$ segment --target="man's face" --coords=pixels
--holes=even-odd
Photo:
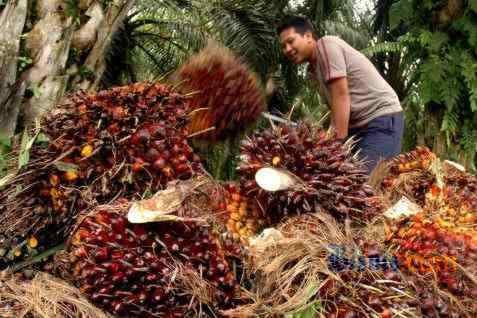
[[[280,34],[280,41],[282,46],[282,50],[286,57],[295,64],[299,64],[303,63],[309,59],[312,53],[314,40],[312,36],[311,32],[306,32],[302,35],[296,32],[294,27],[291,27],[284,30]]]

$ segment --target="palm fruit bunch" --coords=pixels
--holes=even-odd
[[[321,208],[330,212],[336,217],[350,217],[361,220],[367,219],[380,213],[382,204],[370,186],[366,184],[367,176],[363,164],[352,155],[350,147],[321,129],[309,123],[301,122],[297,126],[283,125],[257,132],[242,142],[241,147],[241,160],[237,168],[240,175],[240,181],[247,196],[256,198],[272,223],[279,222],[282,218],[292,214],[317,211]],[[255,180],[255,175],[260,168],[272,167],[291,174],[298,180],[296,185],[284,190],[268,192],[260,188]]]
[[[419,146],[413,151],[399,155],[388,162],[389,171],[381,183],[381,187],[386,196],[390,197],[391,201],[398,200],[403,194],[422,206],[425,201],[425,195],[436,180],[435,176],[429,169],[431,165],[437,158],[428,148]]]
[[[437,157],[431,152],[429,148],[421,146],[417,146],[415,150],[404,154],[401,154],[392,159],[391,173],[395,175],[402,173],[408,172],[421,169],[422,170],[428,169],[432,163],[433,160]]]
[[[250,237],[255,235],[269,223],[260,207],[257,203],[254,198],[246,196],[240,184],[229,182],[224,185],[225,193],[224,198],[225,200],[224,205],[226,212],[225,217],[226,227],[228,232],[231,233],[234,240],[246,243]]]
[[[473,211],[477,211],[477,180],[476,176],[470,174],[450,167],[445,167],[444,184],[445,182],[444,195],[448,198],[446,199],[450,204],[455,203],[459,205],[464,206],[469,210]]]
[[[269,237],[261,236],[251,248],[250,270],[256,276],[255,287],[250,290],[252,303],[237,307],[229,311],[236,317],[279,317],[286,313],[297,316],[330,317],[394,317],[401,313],[407,313],[406,317],[418,317],[419,310],[412,287],[407,284],[391,259],[374,244],[358,241],[360,234],[356,230],[345,236],[342,230],[342,224],[326,213],[310,213],[292,216],[278,225],[274,232],[269,232]],[[308,314],[300,312],[305,308],[311,308],[316,304],[316,310],[305,310]]]
[[[422,317],[437,318],[455,318],[459,317],[471,318],[475,317],[475,313],[477,312],[477,305],[474,298],[467,298],[463,299],[441,290],[437,287],[429,284],[429,278],[425,277],[411,276],[413,277],[407,276],[406,279],[410,285],[414,286],[415,292],[415,296],[419,301],[419,307],[422,315]]]
[[[394,317],[398,317],[400,313],[408,313],[403,317],[415,317],[419,316],[420,312],[417,299],[413,297],[414,293],[413,288],[407,284],[400,274],[389,270],[383,272],[366,270],[362,272],[356,271],[344,271],[336,274],[337,277],[330,276],[323,282],[318,291],[318,298],[322,302],[323,310],[328,318],[370,317],[389,318]]]
[[[405,220],[393,225],[393,232],[389,242],[395,249],[401,267],[410,273],[426,277],[431,281],[436,281],[439,286],[446,289],[456,296],[469,300],[477,296],[477,286],[474,281],[477,274],[477,211],[468,209],[464,204],[457,208],[455,201],[450,204],[446,199],[445,192],[433,185],[427,196],[427,202],[422,211]]]
[[[227,262],[217,236],[209,225],[192,219],[171,218],[167,221],[138,224],[129,223],[126,217],[130,205],[126,202],[120,202],[113,206],[99,206],[79,221],[67,247],[67,253],[60,256],[58,262],[66,272],[62,275],[74,283],[91,301],[112,314],[122,317],[198,317],[202,304],[217,310],[232,305],[238,286],[231,268]]]
[[[160,84],[138,83],[132,85],[105,90],[95,94],[79,93],[71,97],[70,102],[54,109],[43,119],[40,132],[44,139],[48,140],[47,145],[34,144],[30,150],[30,160],[2,190],[0,196],[0,232],[9,237],[18,238],[19,244],[2,246],[9,256],[12,249],[20,257],[28,244],[42,248],[47,244],[51,245],[59,243],[64,239],[78,212],[96,204],[104,204],[118,197],[133,198],[159,190],[170,180],[190,178],[194,174],[203,172],[200,160],[187,143],[187,102],[182,96],[172,91],[170,87]]]
[[[426,285],[426,281],[422,278],[411,279],[398,271],[388,270],[382,271],[375,271],[369,270],[361,272],[357,271],[344,271],[336,274],[340,278],[330,277],[323,283],[318,293],[319,299],[323,301],[325,317],[334,318],[363,317],[389,318],[394,317],[427,317],[432,318],[473,317],[477,306],[468,300],[459,306],[453,297],[441,292],[430,286]]]
[[[181,92],[189,95],[189,102],[192,110],[188,129],[191,134],[197,134],[199,138],[221,139],[231,135],[235,135],[247,125],[256,120],[265,108],[265,98],[257,77],[251,72],[246,64],[242,62],[240,58],[227,48],[211,40],[206,47],[183,64],[172,78],[178,85]]]
[[[306,214],[289,219],[279,227],[282,233],[289,239],[295,237],[305,242],[314,237],[315,242],[321,242],[313,248],[313,253],[323,253],[329,272],[321,269],[319,276],[321,280],[316,284],[320,286],[316,297],[320,305],[320,317],[332,317],[336,318],[355,317],[419,317],[423,315],[427,317],[466,317],[466,311],[453,304],[452,298],[433,289],[420,277],[409,277],[400,271],[401,264],[396,256],[391,254],[378,244],[364,239],[359,231],[351,231],[351,237],[345,238],[338,228],[324,218],[318,223],[315,214]],[[317,252],[326,245],[326,252]],[[313,264],[319,263],[315,258]]]
[[[378,317],[382,318],[395,317],[400,313],[406,313],[405,317],[415,317],[419,315],[418,301],[413,297],[414,293],[413,287],[409,285],[399,271],[399,265],[394,257],[383,250],[375,243],[364,240],[357,232],[351,232],[350,237],[345,238],[339,225],[322,216],[318,220],[316,214],[307,214],[290,218],[279,227],[285,237],[306,240],[311,239],[315,241],[317,251],[321,250],[319,258],[326,262],[327,270],[320,270],[318,275],[321,279],[318,283],[317,295],[315,297],[320,303],[323,317],[339,318],[354,317]]]

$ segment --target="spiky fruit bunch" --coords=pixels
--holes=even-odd
[[[252,305],[244,305],[229,311],[237,317],[246,317],[250,316],[265,317],[280,316],[288,312],[296,313],[303,308],[319,305],[320,317],[389,317],[398,312],[406,312],[417,317],[419,313],[417,302],[413,297],[413,288],[406,284],[399,272],[380,256],[385,256],[372,244],[357,245],[354,240],[354,236],[358,236],[358,231],[347,236],[340,230],[342,224],[326,213],[311,213],[292,217],[279,224],[273,234],[269,232],[270,236],[261,238],[252,245],[250,268],[256,276],[256,288],[251,290]]]
[[[396,156],[391,162],[391,173],[395,175],[406,172],[417,170],[424,170],[429,168],[432,163],[436,158],[435,154],[431,152],[429,148],[421,146],[417,146],[416,149],[407,153]]]
[[[439,318],[464,317],[471,318],[477,306],[468,300],[458,305],[453,297],[428,285],[424,278],[415,277],[411,279],[399,272],[388,269],[384,271],[368,271],[364,272],[354,271],[346,271],[337,273],[338,279],[331,277],[321,286],[319,293],[320,299],[324,299],[324,309],[327,313],[325,317],[336,318],[359,317],[374,317],[385,318],[398,317],[402,315],[406,317],[426,317]]]
[[[190,98],[191,109],[196,109],[191,112],[191,120],[188,126],[189,132],[193,134],[212,129],[209,133],[199,134],[203,138],[223,138],[230,134],[234,135],[240,130],[257,119],[265,107],[265,99],[259,84],[259,80],[239,58],[227,48],[211,41],[206,47],[187,61],[176,73],[174,77],[179,84],[182,92],[191,93]]]
[[[414,293],[413,289],[408,285],[399,273],[388,270],[384,272],[373,272],[368,270],[364,272],[354,271],[346,271],[337,273],[335,277],[330,277],[322,283],[318,292],[319,299],[323,299],[323,306],[326,313],[326,317],[335,318],[360,317],[371,317],[388,318],[395,317],[397,313],[402,312],[408,313],[410,317],[414,317],[419,316],[420,312],[417,300],[413,297]]]
[[[450,168],[446,168],[444,180],[445,182],[444,194],[447,198],[446,201],[450,204],[456,203],[457,207],[464,206],[468,210],[473,211],[477,211],[477,180],[476,176]]]
[[[429,283],[429,277],[412,275],[406,275],[399,270],[405,268],[406,263],[377,244],[362,238],[361,233],[352,231],[355,241],[340,242],[341,233],[336,232],[336,228],[328,224],[323,231],[323,225],[316,222],[315,213],[291,218],[279,228],[287,238],[297,237],[304,241],[315,235],[317,241],[321,239],[331,241],[327,246],[325,255],[328,269],[334,273],[320,282],[317,295],[326,317],[394,317],[404,312],[410,317],[419,317],[423,314],[427,317],[471,317],[477,306],[465,298],[462,303],[458,304],[453,296],[439,290]]]
[[[389,171],[381,183],[382,190],[385,194],[392,202],[398,200],[404,195],[422,206],[425,201],[425,195],[436,180],[435,176],[429,169],[432,163],[437,158],[427,147],[418,147],[414,150],[404,154],[400,154],[389,162]]]
[[[186,118],[187,105],[183,97],[162,84],[137,83],[129,86],[119,87],[89,95],[81,92],[73,96],[68,104],[53,109],[42,121],[41,135],[49,140],[47,145],[33,144],[30,153],[30,160],[0,193],[0,231],[9,237],[36,238],[41,248],[46,242],[40,239],[48,233],[48,244],[55,244],[63,239],[78,212],[92,205],[106,203],[119,196],[131,198],[159,190],[169,181],[175,179],[186,179],[202,171],[200,160],[193,152],[187,141]],[[6,246],[14,251],[18,246]]]
[[[256,234],[265,226],[269,223],[260,207],[254,199],[246,196],[239,184],[233,183],[228,183],[224,185],[225,191],[226,223],[227,230],[230,232],[235,240],[240,240],[247,243],[247,239]]]
[[[391,242],[396,248],[399,261],[407,271],[416,274],[427,276],[432,279],[436,279],[441,285],[456,295],[472,297],[477,297],[477,288],[468,275],[475,277],[477,273],[477,229],[476,224],[477,216],[476,211],[469,211],[464,205],[457,209],[448,205],[445,199],[438,199],[433,196],[445,195],[435,189],[428,196],[428,201],[422,212],[413,216],[408,220],[401,221],[395,228],[395,232],[391,238]]]
[[[241,143],[241,161],[237,169],[241,176],[241,183],[247,195],[256,198],[265,209],[272,222],[277,222],[287,215],[306,212],[314,212],[321,208],[325,209],[337,217],[343,217],[348,216],[359,219],[366,219],[381,212],[381,204],[371,187],[366,184],[367,176],[362,164],[351,155],[349,146],[343,144],[337,139],[327,134],[324,130],[307,123],[301,123],[296,127],[283,125],[255,133]],[[267,192],[259,188],[255,180],[255,174],[262,167],[273,167],[287,171],[291,173],[300,179],[297,186],[284,190],[273,192]]]
[[[155,223],[137,224],[130,224],[125,217],[128,207],[127,203],[111,207],[99,207],[80,221],[68,247],[68,254],[62,256],[69,278],[73,280],[74,284],[96,304],[109,312],[122,317],[154,317],[158,316],[175,317],[196,317],[202,301],[213,308],[223,308],[230,305],[237,289],[236,281],[222,250],[216,236],[208,225],[193,221],[175,220]]]
[[[411,285],[415,287],[415,296],[419,301],[419,306],[423,317],[436,318],[452,318],[457,317],[474,318],[477,311],[477,303],[475,303],[475,298],[465,297],[457,297],[429,283],[429,278],[425,276],[420,277],[416,276],[411,277],[407,276],[406,279]]]

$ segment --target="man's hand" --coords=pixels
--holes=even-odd
[[[331,80],[328,83],[331,98],[332,123],[335,129],[338,138],[342,139],[347,137],[349,124],[350,112],[351,105],[347,79],[346,77],[342,77]]]

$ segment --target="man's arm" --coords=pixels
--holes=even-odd
[[[342,139],[347,137],[348,133],[350,113],[351,104],[349,92],[348,87],[348,82],[346,77],[341,77],[332,80],[328,83],[331,99],[332,124],[334,127],[338,138]]]

